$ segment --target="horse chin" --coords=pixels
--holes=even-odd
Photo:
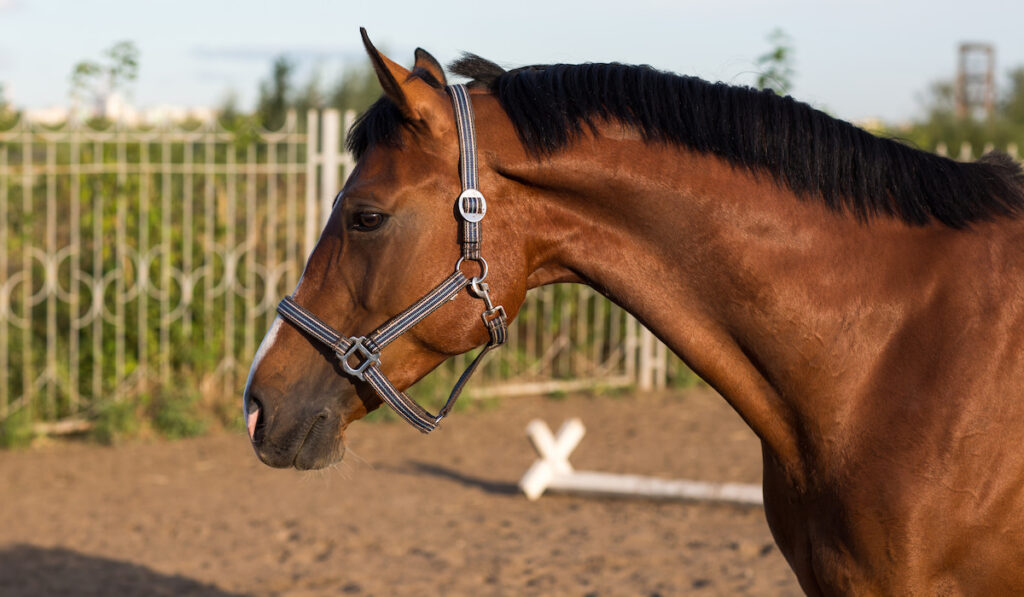
[[[310,449],[301,448],[292,466],[297,470],[313,470],[326,468],[333,465],[341,462],[344,456],[346,448],[341,440],[337,440],[334,445],[328,449],[319,451]]]
[[[292,466],[298,470],[312,470],[325,468],[341,461],[346,451],[343,432],[344,424],[340,429],[328,419],[319,416],[313,423],[296,453]]]

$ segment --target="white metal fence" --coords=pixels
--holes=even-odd
[[[21,123],[0,133],[0,421],[20,409],[39,422],[88,415],[105,402],[161,392],[180,392],[203,396],[238,396],[255,349],[281,296],[291,291],[316,240],[335,193],[352,164],[340,141],[353,116],[325,110],[300,120],[292,113],[279,131],[229,131],[216,122],[174,128],[132,129],[112,125],[99,131],[76,123],[53,129]],[[666,383],[666,349],[628,315],[592,291],[581,286],[557,286],[532,292],[513,328],[509,346],[494,354],[472,385],[476,396],[634,385],[653,387]],[[463,362],[460,357],[432,375],[440,388]]]
[[[946,143],[940,142],[935,146],[935,153],[942,156],[951,157],[961,161],[968,161],[990,152],[996,149],[995,145],[991,143],[984,144],[980,149],[980,151],[969,143],[963,142],[954,153]],[[1010,143],[1004,148],[999,148],[1015,159],[1019,159],[1019,149],[1017,143]]]

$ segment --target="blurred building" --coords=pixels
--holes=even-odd
[[[205,122],[216,117],[217,110],[209,107],[181,106],[165,104],[143,108],[138,108],[129,103],[120,93],[113,93],[90,106],[76,105],[57,105],[40,108],[28,108],[22,111],[23,117],[30,122],[54,126],[71,120],[82,121],[100,117],[129,126],[152,126],[177,123],[193,120]]]

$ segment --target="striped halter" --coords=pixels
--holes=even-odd
[[[277,310],[280,315],[313,338],[329,346],[339,358],[342,369],[349,375],[369,384],[381,398],[401,417],[424,433],[434,430],[451,409],[465,385],[487,352],[504,343],[507,337],[507,321],[503,307],[492,303],[485,280],[488,272],[487,264],[481,254],[481,221],[486,213],[486,201],[478,188],[477,155],[473,113],[469,93],[463,84],[446,87],[454,108],[459,139],[462,191],[456,203],[462,220],[461,235],[461,254],[451,275],[415,303],[365,336],[345,338],[288,295],[279,303]],[[485,308],[481,317],[490,337],[489,341],[457,381],[448,399],[437,415],[432,415],[403,392],[397,390],[380,369],[381,350],[444,304],[455,299],[464,288],[473,296],[483,301]],[[482,270],[479,276],[468,278],[459,269],[466,260],[477,262]]]

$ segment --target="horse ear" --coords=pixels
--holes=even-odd
[[[421,69],[434,78],[441,87],[447,86],[447,83],[443,68],[437,60],[428,52],[421,48],[416,48],[415,53],[415,69]]]
[[[396,63],[379,52],[370,41],[365,28],[360,28],[362,39],[384,93],[394,102],[405,117],[414,122],[430,122],[433,115],[446,106],[443,91],[438,90],[422,78],[415,76],[407,69]]]

